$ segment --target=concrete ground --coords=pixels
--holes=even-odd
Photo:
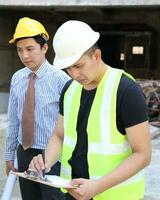
[[[160,188],[160,129],[157,128],[152,126],[151,128],[150,126],[151,131],[152,145],[152,160],[150,164],[146,169],[146,183],[145,196],[143,200],[160,200],[159,194]],[[2,196],[5,185],[7,178],[5,174],[5,167],[4,154],[5,142],[7,123],[7,118],[6,114],[0,114],[0,139],[1,143],[0,148],[0,191],[0,197]],[[13,200],[19,200],[21,199],[19,190],[18,181],[16,181],[16,184],[13,192],[12,199]]]

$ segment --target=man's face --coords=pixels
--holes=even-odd
[[[99,84],[99,80],[98,77],[99,71],[98,63],[99,61],[99,56],[97,52],[98,52],[96,49],[95,54],[94,52],[92,56],[89,56],[84,54],[76,63],[71,66],[67,68],[66,69],[68,73],[73,79],[77,81],[82,85],[85,87],[83,88],[90,89],[95,87],[93,86],[97,86],[97,80]]]
[[[41,65],[44,61],[45,59],[45,55],[47,51],[48,47],[46,43],[41,49],[40,43],[39,45],[33,38],[25,38],[27,39],[23,39],[16,42],[18,43],[16,43],[18,55],[22,63],[31,70],[34,71],[36,71]]]

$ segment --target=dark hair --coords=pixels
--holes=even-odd
[[[45,43],[46,45],[47,41],[44,37],[41,36],[43,35],[38,35],[33,37],[38,44],[40,44],[41,48],[44,46]]]
[[[15,42],[16,43],[21,40],[24,39],[29,38],[33,38],[41,47],[41,49],[44,45],[45,44],[47,43],[46,39],[41,36],[43,35],[35,35],[37,36],[29,37],[24,37],[16,39]]]
[[[86,51],[85,50],[84,54],[90,57],[92,56],[96,49],[99,49],[98,44],[96,43]]]

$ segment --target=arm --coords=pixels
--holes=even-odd
[[[59,114],[55,129],[54,130],[53,134],[48,143],[45,153],[45,159],[46,167],[50,167],[54,164],[60,159],[62,150],[63,141],[64,137],[63,122],[63,116]],[[54,152],[53,150],[54,147]]]
[[[110,174],[105,176],[100,180],[98,180],[102,183],[101,187],[103,184],[104,189],[100,188],[101,192],[105,190],[105,188],[108,189],[113,186],[118,184],[134,175],[149,164],[151,159],[151,146],[149,132],[148,121],[141,123],[126,129],[127,136],[133,152],[133,154],[129,157],[117,168],[111,173]]]
[[[19,122],[19,120],[17,116],[17,102],[16,98],[14,94],[14,89],[13,82],[12,80],[11,85],[10,94],[8,108],[8,128],[6,140],[5,161],[6,159],[6,174],[8,175],[10,171],[10,170],[15,171],[14,164],[15,153],[18,141]]]
[[[106,190],[126,180],[137,173],[139,171],[149,164],[151,157],[151,147],[149,133],[148,121],[145,121],[145,122],[138,124],[128,128],[126,128],[127,137],[133,152],[133,154],[129,157],[119,166],[109,174],[108,174],[97,180],[75,179],[72,183],[80,186],[81,187],[75,190],[71,189],[70,188],[69,193],[72,195],[77,199],[82,199],[82,197],[87,200],[95,196],[96,194],[101,193]]]
[[[63,123],[63,116],[59,114],[58,119],[56,123],[56,125],[52,135],[47,145],[45,152],[45,163],[43,162],[42,155],[35,156],[31,161],[29,165],[29,168],[34,170],[38,172],[38,173],[42,175],[42,170],[46,169],[46,171],[50,171],[50,169],[52,166],[54,164],[60,159],[62,150],[63,140],[64,136]]]

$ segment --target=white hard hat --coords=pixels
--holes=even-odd
[[[100,36],[101,35],[97,32],[93,31],[91,27],[87,24],[81,21],[74,20],[70,20],[61,25],[58,29],[53,39],[53,48],[55,52],[55,57],[53,63],[54,66],[60,69],[63,69],[68,67],[72,65],[79,60],[82,55],[86,51],[96,43]]]

